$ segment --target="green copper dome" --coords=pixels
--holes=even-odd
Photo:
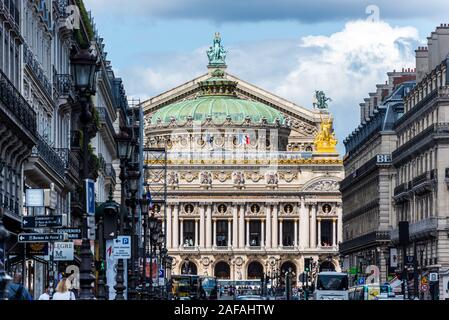
[[[224,123],[228,117],[236,124],[243,123],[248,116],[252,123],[257,123],[264,119],[270,124],[275,124],[277,119],[284,124],[284,117],[281,112],[269,106],[259,102],[238,98],[235,92],[237,83],[224,78],[224,72],[219,69],[212,71],[212,77],[199,83],[201,92],[199,97],[168,105],[155,112],[152,117],[152,122],[155,123],[160,119],[162,123],[170,123],[173,118],[179,123],[186,122],[190,118],[196,122],[203,122],[210,116],[213,123],[217,124]]]

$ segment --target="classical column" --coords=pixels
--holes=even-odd
[[[317,246],[317,238],[316,233],[317,229],[316,204],[312,204],[311,207],[311,211],[310,230],[310,240],[311,242],[310,247],[312,248],[316,248]]]
[[[250,232],[250,220],[248,219],[244,222],[246,222],[246,246],[249,247],[250,245],[250,236],[249,238]]]
[[[337,231],[337,244],[341,242],[342,242],[343,229],[342,212],[342,205],[340,202],[337,206],[336,210],[337,210]]]
[[[300,246],[301,248],[305,248],[309,247],[309,227],[308,229],[309,223],[309,213],[306,207],[305,202],[305,200],[302,196],[300,204],[300,227],[299,225],[300,233]]]
[[[272,247],[274,248],[278,248],[278,205],[274,203],[273,208],[272,227]]]
[[[231,246],[231,237],[232,233],[231,232],[232,224],[232,220],[230,219],[228,219],[228,236],[227,245],[228,247]]]
[[[283,219],[280,219],[279,224],[279,246],[282,247],[283,245]]]
[[[295,218],[294,223],[294,247],[297,247],[298,243],[297,244],[298,236],[298,222]]]
[[[216,235],[217,229],[216,231],[217,225],[216,227],[217,222],[215,218],[213,221],[213,247],[216,247]]]
[[[176,248],[180,247],[179,246],[179,214],[178,210],[179,210],[178,204],[175,204],[174,207],[173,211],[174,216],[173,223],[173,246]]]
[[[205,206],[206,205],[202,204],[200,206],[200,212],[199,231],[199,237],[200,239],[199,244],[201,249],[205,248]]]
[[[321,218],[317,218],[317,222],[318,236],[318,247],[321,247]]]
[[[212,227],[212,206],[213,205],[209,204],[207,206],[207,211],[206,218],[207,216],[206,235],[206,244],[207,248],[211,248],[212,243],[211,239]]]
[[[166,235],[167,243],[167,248],[170,249],[172,248],[172,207],[171,205],[167,205],[167,237]]]
[[[198,226],[198,219],[195,219],[195,246],[197,247],[199,246],[199,242],[197,241],[199,241]]]
[[[266,215],[266,237],[265,244],[266,248],[271,248],[272,244],[271,239],[272,234],[271,227],[271,205],[265,205]]]
[[[238,244],[239,242],[239,248],[244,248],[245,244],[245,224],[244,215],[245,205],[243,204],[240,205],[239,220],[239,239]]]
[[[264,242],[265,236],[265,230],[264,221],[262,218],[261,223],[261,231],[260,246],[263,248],[265,245],[265,240]]]
[[[236,204],[231,204],[233,205],[232,209],[233,215],[233,229],[232,242],[232,246],[233,248],[237,248],[238,246],[238,205]]]
[[[184,219],[180,219],[179,221],[180,225],[180,232],[179,243],[179,247],[182,248],[184,244]]]
[[[332,221],[333,221],[333,241],[332,245],[335,246],[337,245],[337,221],[335,217]]]

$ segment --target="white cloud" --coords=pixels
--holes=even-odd
[[[336,132],[340,142],[340,149],[343,153],[342,140],[359,124],[359,109],[358,105],[369,92],[375,91],[377,83],[384,83],[387,79],[386,72],[414,66],[414,51],[419,42],[418,30],[411,27],[393,27],[384,22],[353,21],[346,24],[343,30],[328,36],[309,36],[302,39],[300,46],[311,50],[313,53],[308,56],[298,56],[295,68],[289,73],[284,82],[274,89],[279,95],[297,102],[302,105],[311,106],[314,90],[324,90],[327,95],[333,99],[331,103],[331,111],[334,115]]]

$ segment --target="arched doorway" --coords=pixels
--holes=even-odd
[[[335,267],[333,263],[329,261],[325,261],[320,264],[320,272],[329,271],[335,271]]]
[[[181,266],[181,274],[185,274],[196,275],[198,274],[198,272],[196,264],[191,261],[184,261],[182,265]]]
[[[230,279],[230,268],[229,264],[223,261],[219,261],[215,266],[214,271],[214,276],[218,279]]]
[[[296,286],[296,284],[298,276],[296,266],[293,262],[289,261],[285,261],[281,266],[281,274],[282,278],[281,279],[281,283],[284,283],[285,281],[285,275],[287,271],[291,271],[293,272],[292,279],[292,286]]]
[[[247,272],[247,279],[255,279],[260,280],[263,276],[264,272],[262,264],[257,261],[253,261],[248,265]]]

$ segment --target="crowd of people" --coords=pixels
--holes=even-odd
[[[38,300],[76,300],[77,292],[72,287],[71,283],[68,279],[64,277],[58,283],[54,293],[52,293],[51,287],[47,286],[44,291],[39,297]],[[8,300],[33,300],[33,296],[29,292],[22,283],[22,274],[15,274],[12,282],[8,285]]]

